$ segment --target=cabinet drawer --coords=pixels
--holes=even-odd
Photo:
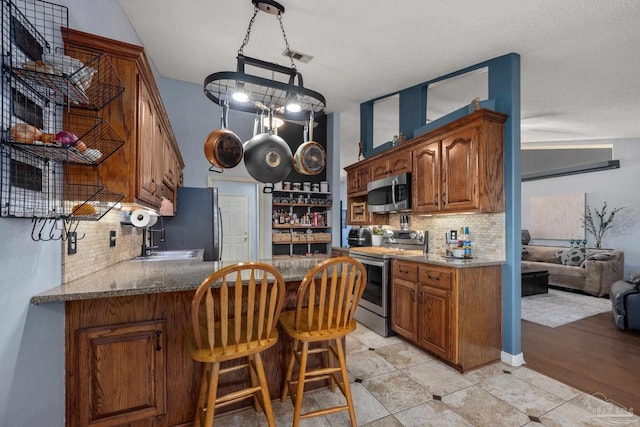
[[[452,274],[450,271],[440,270],[435,269],[428,267],[420,267],[418,275],[419,277],[419,282],[422,284],[426,284],[435,287],[450,290],[452,286],[451,285],[451,279]]]
[[[404,262],[400,261],[394,261],[393,266],[393,277],[396,278],[406,280],[412,282],[416,282],[418,279],[418,268],[417,264]]]

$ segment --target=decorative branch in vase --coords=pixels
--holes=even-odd
[[[594,208],[594,215],[588,205],[586,207],[586,212],[583,219],[583,226],[587,232],[591,233],[595,238],[595,248],[599,249],[601,248],[602,240],[606,232],[612,228],[616,213],[617,213],[626,208],[625,206],[613,209],[609,212],[607,212],[607,202],[605,201],[601,210],[599,210]]]

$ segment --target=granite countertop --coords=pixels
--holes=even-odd
[[[33,304],[135,295],[181,291],[196,289],[209,275],[225,266],[237,263],[239,261],[211,262],[205,262],[194,260],[179,260],[177,261],[162,261],[146,262],[124,261],[84,277],[62,285],[36,295],[30,299]],[[259,260],[273,266],[279,270],[287,282],[301,280],[310,268],[327,258],[327,254],[318,256],[281,258],[265,260]]]
[[[468,268],[492,266],[502,266],[506,261],[500,260],[477,258],[465,259],[461,259],[450,257],[445,257],[439,254],[427,253],[429,254],[411,255],[393,255],[392,258],[393,258],[422,263],[457,268]]]

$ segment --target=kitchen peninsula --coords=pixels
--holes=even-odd
[[[196,288],[211,273],[234,262],[209,262],[181,260],[146,262],[126,261],[36,295],[30,301],[35,304],[64,301],[66,313],[66,407],[67,425],[111,425],[148,421],[155,425],[187,425],[192,421],[201,373],[200,366],[192,361],[187,345],[187,337],[191,327],[191,301]],[[491,325],[477,325],[497,333],[498,341],[490,346],[490,352],[499,351],[500,261],[476,259],[470,260],[448,260],[433,254],[411,256],[398,255],[393,262],[404,262],[405,266],[428,267],[429,271],[446,268],[452,269],[452,297],[448,300],[456,322],[465,323],[455,298],[469,305],[468,296],[483,294],[490,296],[479,301],[473,313],[496,312]],[[286,282],[287,291],[283,310],[290,309],[295,306],[295,294],[301,280],[308,270],[327,256],[314,256],[263,260],[280,270]],[[281,394],[283,357],[290,343],[282,333],[277,344],[262,354],[272,399]],[[495,286],[470,280],[468,276],[487,269],[496,272],[491,281]],[[239,383],[249,380],[239,373],[232,384],[221,386],[221,393],[237,388]],[[248,400],[224,409],[232,410],[252,403]],[[452,329],[453,341],[466,339]],[[487,307],[481,308],[486,302],[495,308]]]
[[[189,425],[193,419],[202,368],[192,360],[186,343],[191,328],[191,303],[195,290],[205,278],[215,271],[234,262],[209,262],[181,260],[144,262],[125,261],[31,297],[33,304],[65,301],[66,389],[66,425],[122,425],[146,421],[155,426]],[[276,267],[284,277],[287,288],[284,309],[294,308],[295,294],[301,280],[308,270],[326,256],[284,258],[264,261]],[[272,398],[280,395],[283,374],[282,361],[290,343],[282,333],[278,343],[262,354]],[[231,383],[220,387],[221,393],[237,388],[239,383],[248,379],[239,372]],[[221,410],[232,410],[252,403],[249,399]]]

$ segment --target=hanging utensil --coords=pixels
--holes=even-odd
[[[250,175],[259,182],[266,183],[274,183],[283,180],[290,173],[292,166],[292,153],[290,148],[282,138],[274,134],[273,130],[270,125],[269,131],[254,136],[248,141],[244,143],[244,158],[245,166]],[[269,111],[269,124],[272,123],[271,116],[273,112]]]
[[[232,168],[238,165],[243,157],[243,143],[235,133],[227,129],[228,105],[228,101],[225,101],[222,109],[221,122],[221,129],[213,131],[207,136],[204,146],[204,152],[207,159],[213,166],[221,169],[228,168]]]
[[[314,115],[312,111],[310,115],[308,130],[305,123],[305,141],[298,148],[295,153],[293,161],[295,169],[300,173],[306,175],[316,175],[320,173],[324,170],[326,163],[326,153],[324,147],[313,140]],[[307,130],[309,137],[307,141],[306,134]]]

